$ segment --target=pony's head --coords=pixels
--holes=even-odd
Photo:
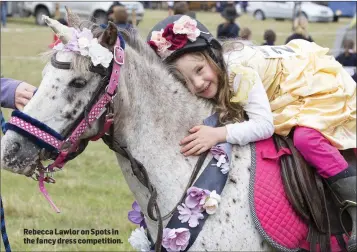
[[[42,72],[42,80],[38,90],[35,95],[25,107],[23,113],[18,111],[13,114],[18,119],[17,124],[11,118],[7,133],[2,139],[1,148],[1,159],[2,167],[13,172],[28,175],[32,175],[40,161],[58,155],[58,151],[51,151],[50,147],[43,138],[52,137],[58,141],[67,140],[71,133],[82,120],[91,120],[88,116],[89,110],[106,91],[106,87],[110,79],[114,60],[113,53],[117,42],[118,34],[116,26],[110,22],[106,29],[88,21],[80,22],[79,18],[68,10],[67,11],[70,28],[46,16],[43,17],[47,24],[58,36],[61,41],[50,53],[51,59]],[[97,134],[102,129],[105,113],[93,119],[93,123],[79,138],[86,139]],[[37,133],[42,136],[42,140],[23,131],[34,126],[46,133]],[[70,148],[70,146],[62,146],[62,148]]]

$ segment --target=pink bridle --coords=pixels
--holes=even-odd
[[[60,211],[52,201],[44,185],[44,182],[50,183],[54,183],[55,181],[50,174],[54,172],[56,167],[62,169],[66,162],[68,155],[77,151],[80,142],[80,138],[87,129],[90,128],[93,123],[100,118],[107,109],[107,105],[113,102],[119,82],[120,71],[121,67],[124,63],[124,50],[120,44],[121,40],[118,37],[114,48],[112,70],[110,78],[105,90],[104,94],[102,94],[98,100],[91,108],[87,118],[83,118],[75,128],[67,139],[63,140],[58,139],[49,133],[26,120],[17,116],[12,116],[8,123],[9,124],[46,143],[58,151],[58,155],[52,164],[45,167],[39,161],[38,173],[36,178],[39,182],[39,187],[41,192],[58,214]],[[90,139],[94,141],[100,139],[109,129],[113,122],[113,114],[107,113],[104,124],[103,130],[95,136]]]

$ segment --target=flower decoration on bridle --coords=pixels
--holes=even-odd
[[[108,68],[113,58],[113,53],[106,48],[102,46],[99,42],[97,38],[94,38],[92,33],[89,29],[85,28],[81,31],[72,27],[68,27],[72,32],[71,39],[66,44],[62,43],[56,44],[53,48],[54,50],[63,51],[71,51],[80,54],[80,55],[90,57],[91,60],[94,66],[101,64],[103,67]]]
[[[153,31],[149,42],[148,43],[157,53],[160,57],[164,59],[171,55],[176,50],[184,47],[189,41],[194,42],[199,36],[201,32],[197,27],[197,21],[193,19],[188,16],[183,16],[173,23],[169,24],[163,29],[159,31]]]

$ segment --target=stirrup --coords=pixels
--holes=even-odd
[[[343,223],[342,219],[342,215],[345,210],[349,207],[357,207],[357,202],[352,201],[348,200],[345,200],[341,202],[340,201],[341,205],[344,205],[340,210],[339,218],[341,226],[343,229],[345,233],[349,238],[351,237],[347,231]]]

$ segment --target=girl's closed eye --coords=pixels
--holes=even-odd
[[[201,66],[196,69],[196,73],[198,73],[199,74],[203,68],[203,66]]]

